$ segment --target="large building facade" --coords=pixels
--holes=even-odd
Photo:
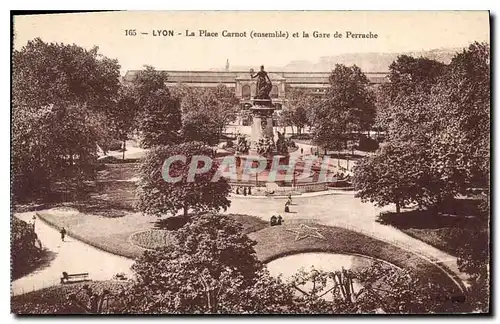
[[[230,88],[234,89],[236,97],[240,99],[240,105],[243,110],[251,105],[251,100],[254,96],[256,91],[256,80],[251,78],[249,71],[165,71],[168,75],[168,85],[173,86],[180,84],[196,87],[215,87],[220,84],[222,84]],[[267,72],[273,84],[270,95],[277,110],[281,110],[286,103],[286,92],[288,88],[299,88],[308,89],[319,95],[323,94],[325,89],[329,87],[329,72]],[[372,85],[380,84],[388,82],[387,76],[388,72],[372,72],[370,73],[365,73]],[[139,70],[129,70],[124,77],[126,81],[133,81],[137,76]]]

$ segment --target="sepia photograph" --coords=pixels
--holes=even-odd
[[[161,315],[337,315],[491,314],[490,169],[491,149],[490,11],[110,11],[106,12],[11,12],[10,265],[10,312],[16,315],[110,314]]]

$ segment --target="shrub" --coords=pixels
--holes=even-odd
[[[377,140],[373,139],[372,138],[365,135],[361,135],[359,142],[359,144],[358,149],[362,151],[367,151],[372,152],[376,151],[379,147],[379,143]]]
[[[23,221],[13,217],[11,223],[11,250],[12,274],[14,278],[18,277],[28,271],[41,255],[42,251],[37,244],[38,238],[31,225]]]
[[[11,312],[15,314],[86,314],[85,310],[69,300],[68,297],[75,294],[79,297],[79,301],[85,304],[89,301],[82,296],[83,287],[86,285],[94,291],[100,293],[105,290],[109,291],[111,297],[105,306],[102,313],[116,313],[122,306],[122,301],[120,297],[121,293],[130,286],[129,282],[119,281],[97,281],[89,283],[79,283],[55,286],[12,297],[11,302]]]

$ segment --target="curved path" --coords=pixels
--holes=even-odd
[[[62,272],[77,273],[88,272],[91,280],[109,280],[116,274],[121,272],[125,273],[129,278],[132,274],[130,268],[134,261],[132,260],[103,251],[77,240],[69,236],[62,242],[58,231],[40,220],[36,220],[35,231],[42,243],[44,248],[55,254],[55,258],[51,261],[49,266],[37,270],[12,282],[11,287],[11,295],[17,295],[59,284]],[[15,216],[22,220],[29,222],[34,214],[34,212],[16,214]]]
[[[391,226],[379,224],[376,220],[381,211],[388,210],[392,207],[378,208],[370,203],[362,203],[359,198],[355,198],[353,192],[336,192],[325,196],[294,196],[290,209],[291,213],[284,213],[284,208],[286,197],[252,197],[251,199],[238,195],[231,195],[231,207],[225,212],[229,213],[246,214],[256,216],[268,221],[272,215],[282,214],[285,221],[293,219],[301,219],[313,221],[321,224],[347,228],[387,242],[416,253],[433,261],[437,261],[455,273],[464,282],[468,277],[459,271],[456,262],[456,257],[450,255],[406,234]]]

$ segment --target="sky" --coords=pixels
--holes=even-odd
[[[133,12],[84,13],[14,16],[14,48],[19,49],[32,39],[38,37],[47,42],[73,43],[89,49],[98,45],[101,54],[119,60],[122,74],[131,69],[141,69],[145,64],[166,70],[206,70],[225,67],[226,59],[234,66],[283,66],[292,61],[301,60],[317,62],[320,57],[345,53],[390,52],[403,52],[447,48],[464,47],[474,41],[489,41],[489,16],[487,11],[339,11],[224,12],[220,11],[200,12],[193,11],[169,12]],[[249,38],[251,30],[265,34],[276,31],[289,32],[289,38]],[[345,38],[348,31],[352,33],[368,33],[377,34],[378,38],[364,39]],[[220,36],[223,30],[231,32],[246,32],[247,38],[233,38]],[[153,36],[153,30],[174,30],[174,37]],[[199,30],[218,33],[218,37],[199,37]],[[315,38],[311,35],[315,31],[330,34],[330,38]],[[292,38],[296,31],[302,36],[303,32],[310,33],[310,38]],[[137,36],[126,36],[126,30],[136,29]],[[186,30],[195,32],[196,37],[185,37]],[[342,38],[333,38],[335,32],[342,34]]]

